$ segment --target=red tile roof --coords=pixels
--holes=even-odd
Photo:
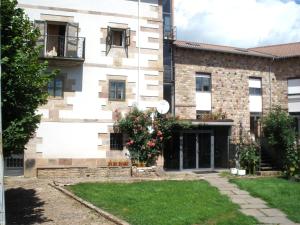
[[[294,43],[282,44],[278,45],[262,46],[263,47],[250,48],[250,50],[273,55],[277,57],[289,57],[300,56],[300,42],[296,42]]]
[[[229,53],[236,54],[256,56],[262,57],[273,58],[291,57],[300,56],[300,42],[287,44],[268,46],[253,48],[241,48],[226,46],[217,45],[201,43],[196,42],[184,41],[183,41],[178,40],[173,43],[178,47],[196,49],[210,51]]]

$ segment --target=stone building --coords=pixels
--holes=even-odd
[[[42,119],[34,138],[30,140],[23,156],[18,157],[24,162],[24,176],[69,175],[103,176],[108,173],[105,168],[110,160],[127,160],[124,135],[114,132],[113,125],[119,115],[124,115],[132,106],[137,106],[141,109],[154,108],[160,100],[164,99],[168,101],[171,107],[169,112],[183,120],[190,120],[194,129],[176,131],[158,164],[166,169],[228,168],[231,157],[230,144],[238,138],[241,132],[255,138],[260,135],[259,120],[271,107],[278,104],[295,116],[295,122],[299,131],[300,123],[300,43],[261,47],[246,49],[182,41],[176,41],[176,30],[173,25],[173,0],[115,0],[105,1],[91,0],[81,1],[19,0],[19,5],[40,30],[41,34],[38,44],[42,46],[40,59],[49,61],[49,70],[59,69],[59,75],[48,85],[49,101],[36,112],[42,114]],[[128,171],[123,172],[127,177]]]
[[[162,1],[158,0],[122,0],[100,1],[96,0],[78,1],[59,1],[19,0],[19,5],[40,30],[41,34],[38,44],[43,46],[40,59],[49,61],[49,70],[59,69],[59,75],[48,86],[48,92],[50,96],[48,103],[38,109],[38,113],[42,114],[42,119],[34,138],[28,143],[24,155],[24,176],[38,176],[43,171],[55,168],[94,168],[107,165],[108,160],[126,160],[126,150],[123,144],[124,138],[122,134],[114,133],[113,126],[117,115],[126,113],[131,107],[135,105],[142,109],[155,107],[158,101],[163,100],[163,30]]]
[[[173,46],[174,76],[175,89],[174,93],[175,103],[174,107],[175,115],[182,119],[190,120],[195,126],[193,130],[181,130],[174,134],[173,146],[165,151],[165,167],[171,169],[184,169],[228,167],[231,156],[230,144],[236,142],[241,135],[250,137],[254,139],[258,137],[260,132],[259,119],[268,112],[272,106],[279,105],[295,117],[295,123],[299,132],[300,102],[300,43],[295,43],[246,49],[183,41],[175,41]]]

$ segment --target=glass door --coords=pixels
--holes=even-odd
[[[196,135],[192,133],[184,133],[183,136],[183,169],[195,169],[196,167]]]
[[[198,136],[198,152],[199,168],[210,168],[211,166],[211,133],[199,133]]]

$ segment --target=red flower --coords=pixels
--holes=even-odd
[[[162,132],[160,131],[158,131],[157,134],[157,136],[162,136]]]

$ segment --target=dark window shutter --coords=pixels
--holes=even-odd
[[[126,28],[128,29],[125,29],[125,49],[126,55],[128,58],[128,46],[130,46],[130,28]]]
[[[112,34],[111,27],[108,26],[107,29],[106,45],[106,54],[107,56],[111,48],[112,42]]]
[[[34,25],[35,23],[35,27],[39,29],[40,33],[40,36],[37,41],[37,46],[43,46],[40,51],[40,55],[43,56],[45,55],[45,48],[46,32],[46,21],[36,20],[35,19]]]
[[[78,23],[68,23],[67,26],[67,33],[66,42],[67,44],[66,55],[64,56],[69,57],[75,58],[77,57],[78,41]]]

